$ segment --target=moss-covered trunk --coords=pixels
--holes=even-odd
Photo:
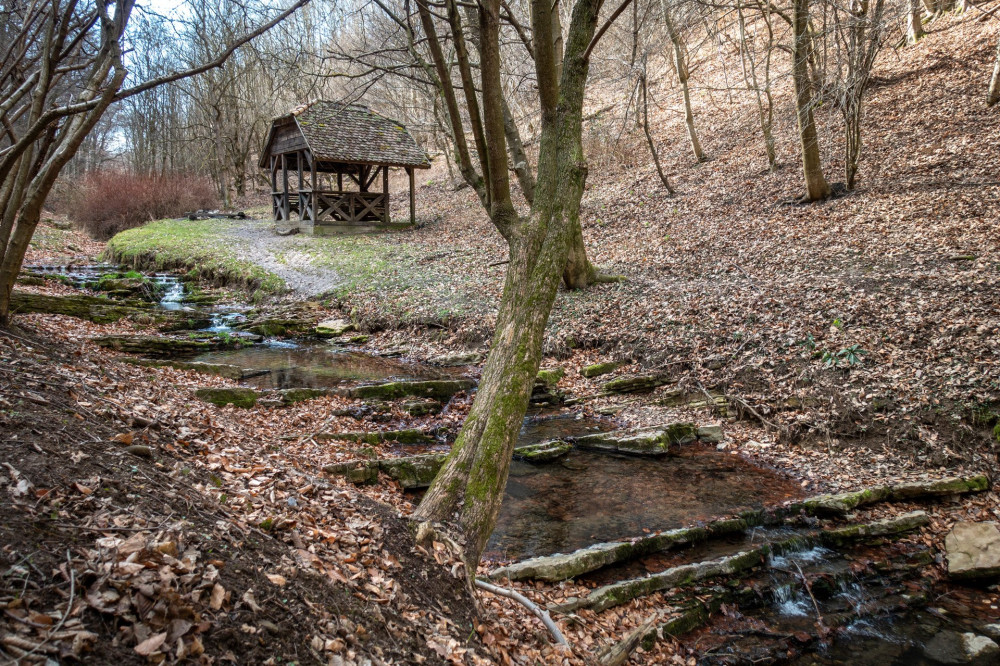
[[[535,58],[543,120],[536,191],[530,215],[518,220],[510,204],[504,204],[504,183],[495,181],[491,217],[508,241],[510,258],[493,341],[473,406],[449,456],[414,515],[415,521],[451,524],[458,531],[471,572],[478,561],[495,524],[504,495],[511,457],[529,400],[540,361],[545,328],[566,265],[574,235],[579,233],[579,211],[586,175],[581,139],[583,95],[588,71],[588,45],[594,36],[599,0],[578,0],[575,5],[558,86],[551,41],[539,39]],[[489,15],[481,20],[484,109],[492,160],[507,160],[502,142],[502,113],[500,96],[490,94],[489,75],[499,77],[497,34],[499,1],[492,0],[482,12]],[[545,0],[532,2],[533,27],[538,35],[551,31],[550,4]],[[492,179],[506,178],[506,168],[490,170]]]

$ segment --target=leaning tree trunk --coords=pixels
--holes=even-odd
[[[595,32],[599,0],[578,0],[574,9],[560,81],[557,89],[551,42],[537,41],[536,62],[543,122],[534,202],[528,217],[518,219],[509,203],[509,188],[494,186],[492,219],[508,241],[510,258],[493,340],[474,403],[451,452],[413,516],[417,524],[444,523],[457,530],[469,571],[473,573],[495,524],[504,495],[511,457],[527,408],[540,360],[545,328],[567,260],[571,239],[579,225],[579,210],[587,172],[582,147],[582,107],[588,69],[588,47]],[[484,106],[492,163],[506,159],[499,99],[489,81],[499,81],[498,0],[484,3],[482,62]],[[533,2],[533,26],[538,34],[545,34],[551,25],[549,0]],[[492,179],[506,178],[506,169],[494,169]]]
[[[822,171],[817,133],[812,108],[811,84],[808,68],[809,31],[808,26],[808,0],[794,0],[793,30],[794,34],[793,63],[793,80],[796,97],[796,108],[803,162],[803,168],[806,190],[805,200],[816,201],[828,198],[831,191]]]
[[[987,106],[992,106],[1000,100],[1000,38],[998,38],[997,50],[996,55],[996,60],[987,96]]]

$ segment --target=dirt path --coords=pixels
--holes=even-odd
[[[275,233],[273,220],[248,220],[243,226],[237,227],[229,237],[242,259],[252,262],[282,278],[290,289],[294,298],[313,297],[328,293],[344,282],[338,273],[328,267],[314,266],[310,255],[303,250],[305,239],[298,235],[280,236]]]

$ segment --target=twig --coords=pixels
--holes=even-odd
[[[734,396],[726,395],[726,399],[731,402],[737,403],[741,407],[747,410],[763,424],[775,430],[779,430],[778,426],[763,417],[748,403],[740,398]]]
[[[799,564],[793,560],[796,569],[811,600],[815,610],[818,624],[822,627],[824,626],[824,621],[817,602],[812,592],[811,587]]]
[[[505,260],[491,263],[486,267],[494,267],[502,265],[508,264],[510,260]]]
[[[598,654],[597,661],[603,666],[619,666],[627,661],[631,653],[653,627],[659,616],[659,612],[655,612],[638,627],[626,635],[624,639],[617,643],[604,649]]]
[[[569,644],[558,627],[551,618],[549,613],[516,591],[496,586],[476,578],[474,582],[477,588],[478,587],[494,594],[515,600],[523,605],[531,611],[534,615],[540,619],[555,639],[556,644],[569,648]]]
[[[72,610],[75,594],[75,574],[72,565],[71,556],[68,548],[66,552],[67,558],[67,567],[70,577],[70,591],[66,610],[62,617],[57,624],[49,633],[45,639],[22,657],[22,661],[36,652],[46,645],[53,635],[58,633],[68,618]]]

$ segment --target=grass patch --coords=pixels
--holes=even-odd
[[[161,220],[116,234],[109,242],[102,258],[106,261],[127,265],[140,270],[183,271],[191,277],[227,286],[233,286],[263,295],[279,293],[286,290],[285,282],[278,276],[251,262],[239,259],[236,248],[226,242],[226,235],[237,222],[225,220]]]

